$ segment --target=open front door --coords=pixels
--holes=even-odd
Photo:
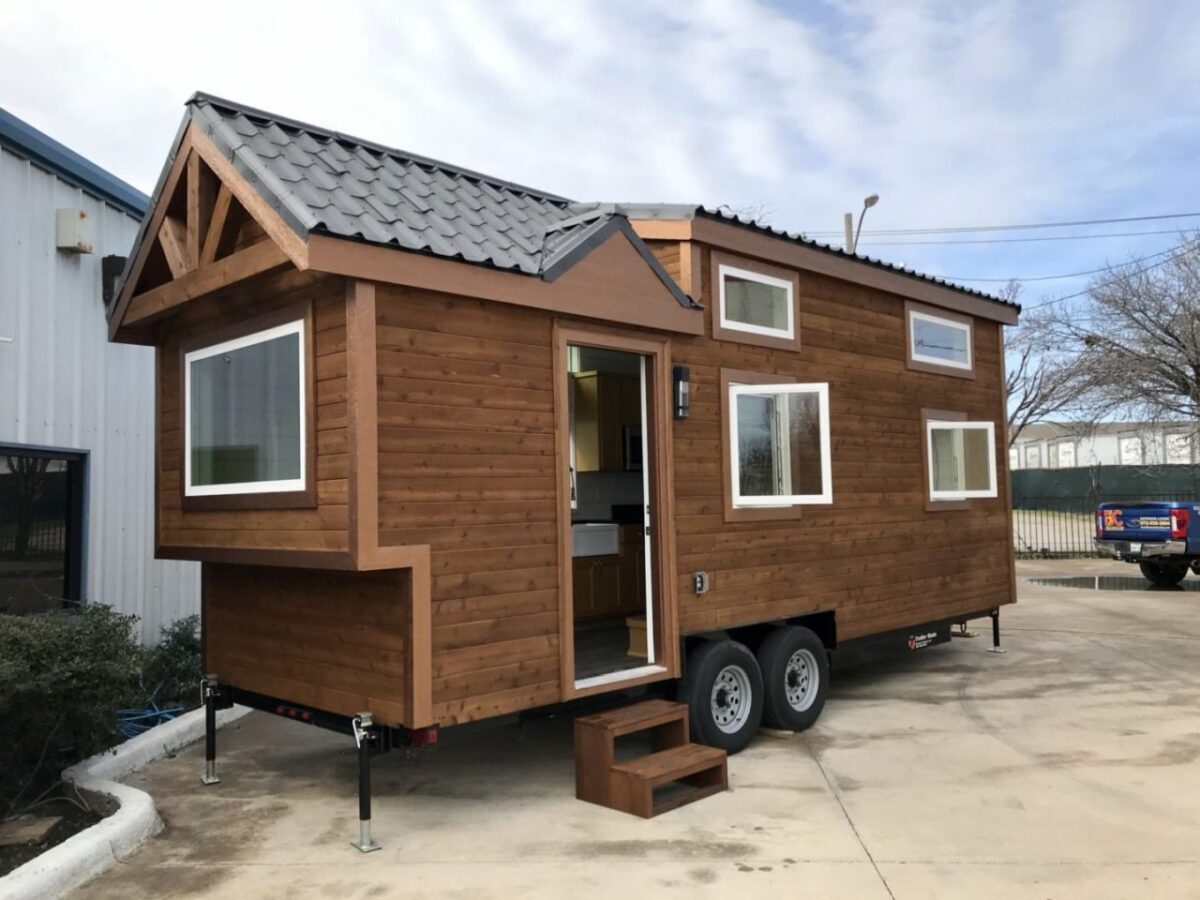
[[[564,698],[677,676],[678,634],[665,561],[669,552],[667,444],[665,343],[573,328],[559,328],[556,346],[556,385],[560,498],[560,631]]]

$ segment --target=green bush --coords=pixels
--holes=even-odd
[[[199,705],[199,680],[201,676],[201,649],[198,616],[194,615],[179,620],[161,630],[159,644],[146,650],[142,682],[147,695],[160,707],[178,703],[187,709]]]
[[[63,768],[116,743],[116,710],[139,703],[141,671],[145,653],[134,634],[135,617],[124,616],[103,605],[91,604],[81,609],[28,616],[0,615],[0,818],[57,781]]]
[[[59,780],[63,768],[117,744],[122,737],[162,720],[135,715],[135,724],[119,722],[118,711],[177,705],[187,709],[197,706],[200,671],[199,617],[186,617],[163,629],[157,646],[142,648],[135,634],[136,617],[120,615],[102,604],[88,604],[77,610],[22,616],[0,614],[0,819],[17,811]]]

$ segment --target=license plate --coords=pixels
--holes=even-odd
[[[1142,542],[1131,542],[1129,545],[1129,549],[1130,553],[1135,554],[1140,554],[1142,550]]]

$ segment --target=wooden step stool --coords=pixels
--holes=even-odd
[[[687,705],[663,700],[648,700],[633,705],[575,719],[576,798],[647,818],[728,789],[726,752],[716,748],[690,743]],[[649,732],[654,752],[622,763],[615,762],[615,742],[617,738],[643,731]]]

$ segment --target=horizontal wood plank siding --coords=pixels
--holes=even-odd
[[[381,545],[430,544],[431,559],[433,719],[446,725],[556,702],[560,697],[552,347],[550,313],[378,284],[376,297],[378,348],[379,438],[379,513]]]
[[[691,368],[691,417],[674,425],[678,595],[683,633],[692,633],[823,610],[835,610],[838,638],[844,640],[1013,602],[1010,578],[1011,536],[1005,461],[1001,325],[975,319],[976,378],[970,381],[907,369],[903,298],[802,271],[800,275],[800,349],[799,353],[683,336],[672,337],[673,361]],[[781,374],[800,382],[829,382],[833,499],[830,506],[805,506],[798,520],[729,523],[724,519],[720,369]],[[927,512],[923,470],[921,410],[925,407],[961,411],[971,418],[996,422],[998,499],[971,501],[967,510]],[[701,269],[709,335],[714,307],[708,249],[703,249]],[[691,590],[691,572],[710,572],[710,592],[697,597]],[[651,243],[663,263],[672,258],[666,242]]]
[[[346,716],[370,709],[382,724],[401,726],[408,720],[407,677],[409,663],[408,570],[355,573],[204,563],[204,616],[205,670],[240,688]]]
[[[348,544],[348,507],[345,291],[343,279],[292,270],[260,277],[184,305],[164,331],[156,359],[159,383],[157,512],[159,545],[167,547],[314,550],[346,551]],[[316,508],[266,509],[183,510],[181,502],[181,429],[182,401],[180,350],[181,344],[227,326],[279,309],[302,303],[313,304],[316,437],[315,455],[317,502]]]

